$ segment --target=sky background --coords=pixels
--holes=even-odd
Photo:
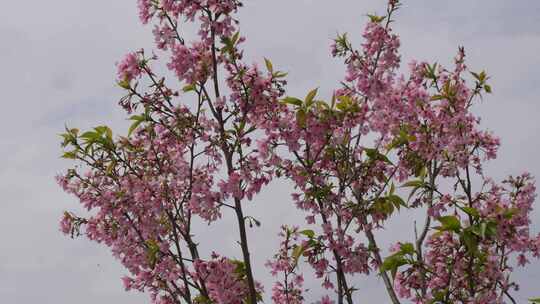
[[[148,303],[146,295],[124,292],[119,278],[126,273],[104,247],[83,239],[71,240],[58,232],[58,222],[63,210],[79,210],[75,199],[63,193],[54,181],[54,176],[71,165],[60,157],[59,134],[66,124],[83,129],[106,123],[117,132],[126,133],[128,122],[116,103],[123,92],[115,84],[115,63],[126,53],[143,47],[149,50],[152,46],[151,28],[141,26],[138,21],[135,0],[55,0],[31,1],[5,1],[0,12],[0,83],[2,103],[0,157],[0,299],[5,304],[129,303]],[[476,0],[439,1],[427,0],[407,0],[396,16],[396,31],[401,35],[403,63],[414,59],[450,64],[459,44],[465,46],[468,57],[468,66],[473,70],[487,69],[494,92],[474,110],[483,117],[483,126],[503,138],[499,158],[487,165],[487,173],[498,180],[509,174],[517,174],[524,170],[540,177],[540,124],[538,120],[540,113],[540,1]],[[311,88],[320,87],[322,94],[329,95],[343,77],[344,68],[341,62],[330,57],[329,46],[336,32],[348,32],[353,41],[359,42],[366,13],[384,12],[385,1],[351,0],[330,1],[300,0],[246,1],[240,15],[242,32],[247,38],[247,59],[261,63],[264,56],[270,58],[276,68],[289,72],[289,95],[302,96]],[[266,284],[271,280],[262,266],[276,248],[278,227],[283,222],[300,224],[302,216],[291,209],[287,185],[274,183],[247,207],[248,212],[263,220],[263,226],[249,232],[257,277]],[[224,253],[238,257],[239,249],[235,244],[236,228],[228,215],[213,228],[200,226],[201,237],[209,247],[222,248]],[[519,303],[525,303],[527,298],[540,295],[540,261],[534,262],[516,273],[523,289],[516,296]],[[391,223],[380,236],[383,242],[392,239],[406,240],[412,233],[411,218],[415,213],[407,213]],[[376,279],[356,279],[360,295],[371,303],[387,303],[380,280]],[[533,215],[533,232],[540,232],[540,213],[537,209]],[[313,295],[322,295],[319,287],[312,285]],[[185,39],[190,40],[194,37],[188,33]]]

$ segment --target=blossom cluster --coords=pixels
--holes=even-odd
[[[68,193],[73,194],[89,212],[85,218],[66,211],[60,223],[61,232],[74,236],[82,234],[94,241],[107,245],[130,273],[122,279],[126,289],[149,292],[153,303],[162,304],[184,303],[255,304],[263,299],[263,287],[256,279],[251,257],[248,228],[261,222],[245,212],[244,206],[274,179],[285,179],[293,184],[292,205],[305,213],[305,228],[282,226],[278,251],[266,264],[275,281],[270,296],[274,303],[304,303],[308,293],[302,266],[310,267],[314,278],[329,294],[316,303],[355,303],[357,296],[356,276],[379,274],[392,304],[404,299],[418,303],[513,303],[512,294],[519,286],[511,277],[514,265],[524,266],[540,255],[540,236],[532,234],[530,216],[536,195],[533,177],[526,173],[498,183],[487,177],[482,165],[496,157],[501,140],[481,127],[480,118],[471,111],[472,106],[492,91],[486,72],[471,72],[466,65],[464,48],[459,48],[452,68],[412,60],[405,75],[400,74],[400,39],[391,26],[400,1],[389,0],[385,16],[372,15],[361,35],[363,42],[357,50],[345,35],[339,35],[331,47],[332,56],[344,59],[347,70],[341,86],[333,90],[331,100],[325,101],[314,88],[303,98],[285,96],[286,73],[276,70],[269,59],[264,58],[264,67],[244,62],[243,42],[234,15],[243,4],[236,0],[138,0],[139,16],[143,24],[154,24],[155,46],[167,60],[167,67],[177,78],[171,86],[150,67],[159,56],[146,57],[143,50],[127,54],[117,65],[118,85],[127,92],[120,102],[132,121],[127,136],[114,136],[110,128],[101,125],[87,132],[67,128],[63,135],[64,158],[77,160],[80,165],[57,177],[58,184]],[[197,221],[212,224],[230,212],[237,221],[240,260],[218,255],[218,247],[204,253],[193,227]],[[386,255],[376,236],[400,210],[418,208],[425,210],[425,225],[415,228],[414,242],[397,242]],[[182,34],[183,21],[198,25],[198,40],[186,44]]]
[[[296,273],[300,256],[306,247],[307,243],[299,243],[300,233],[298,227],[290,228],[282,225],[282,230],[279,235],[282,239],[279,252],[275,255],[273,260],[267,262],[266,266],[270,268],[272,276],[278,276],[278,274],[283,274],[283,281],[278,281],[274,283],[272,290],[272,301],[275,303],[292,303],[294,304],[303,303],[303,285],[304,279],[302,274]]]
[[[217,303],[230,304],[241,304],[247,297],[249,291],[245,282],[242,278],[241,262],[235,262],[216,254],[212,254],[212,259],[209,261],[202,261],[198,260],[194,262],[195,276],[199,278],[205,282],[208,293],[211,300]]]

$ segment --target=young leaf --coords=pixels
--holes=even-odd
[[[414,187],[416,188],[424,186],[426,184],[421,180],[412,180],[407,182],[400,186],[403,188],[404,187]]]
[[[395,185],[392,181],[389,192],[390,196],[391,195],[395,193]]]
[[[312,238],[316,235],[315,234],[314,232],[315,231],[307,229],[309,230],[303,230],[299,232],[299,233],[304,235],[310,238]]]
[[[318,88],[316,88],[309,92],[305,98],[305,104],[309,106],[317,94]]]
[[[369,158],[374,161],[378,160],[381,161],[391,164],[391,162],[386,156],[382,154],[377,150],[375,149],[365,148],[364,150]]]
[[[75,151],[71,151],[69,152],[65,152],[62,156],[62,158],[69,159],[76,159],[77,157],[77,155]]]
[[[383,262],[380,268],[381,273],[382,272],[391,271],[392,277],[395,277],[396,272],[399,267],[407,264],[407,260],[405,259],[401,253],[397,253],[386,258]]]
[[[463,207],[462,210],[466,213],[470,215],[475,218],[476,218],[480,217],[480,214],[477,209],[470,207]]]
[[[468,230],[465,230],[462,235],[461,237],[462,237],[463,242],[470,253],[476,254],[478,250],[478,242],[476,238],[472,232]]]
[[[430,100],[433,101],[441,100],[446,98],[445,96],[441,95],[436,95],[432,96]]]
[[[497,224],[493,221],[491,221],[486,224],[486,230],[485,235],[488,237],[495,236],[497,233]]]
[[[212,300],[207,297],[201,294],[198,294],[193,300],[194,303],[199,304],[211,304],[213,303]]]
[[[265,64],[268,71],[272,74],[273,74],[273,66],[270,60],[266,58],[264,58]]]
[[[504,218],[507,219],[511,219],[514,215],[518,213],[519,210],[516,208],[511,208],[507,210],[503,213]]]
[[[273,72],[273,77],[276,78],[282,78],[287,76],[288,74],[289,73],[278,71],[274,73]]]
[[[367,16],[369,17],[371,22],[378,23],[382,22],[386,17],[387,16],[380,16],[368,14]]]
[[[191,91],[195,91],[196,87],[194,84],[189,84],[185,86],[184,86],[182,90],[186,93]]]
[[[81,136],[85,141],[87,145],[93,144],[99,140],[100,136],[97,132],[89,131],[86,132],[81,135]]]
[[[407,205],[403,199],[400,196],[392,194],[392,195],[387,196],[387,199],[392,202],[395,206],[395,207],[399,209],[401,205],[402,206],[407,207]]]
[[[298,109],[298,110],[296,113],[296,121],[298,126],[303,128],[304,127],[306,126],[307,115],[304,109]]]
[[[130,82],[127,80],[121,80],[123,81],[119,81],[118,84],[120,87],[127,90],[128,89],[130,89]]]
[[[292,256],[295,261],[296,262],[297,262],[299,258],[303,253],[305,250],[304,246],[300,245],[295,245],[293,249]]]
[[[414,245],[411,243],[402,243],[400,247],[400,251],[401,253],[406,255],[410,255],[414,254],[415,250],[414,249]]]
[[[487,224],[486,222],[482,222],[482,223],[472,226],[472,232],[481,238],[484,238],[486,235],[487,228]]]
[[[459,232],[461,228],[461,224],[459,220],[456,216],[443,216],[438,218],[438,221],[443,225],[440,230],[448,231],[452,231]]]
[[[235,271],[234,269],[235,274],[237,274],[239,278],[242,278],[246,276],[246,270],[245,263],[242,261],[234,259],[230,261],[235,265]]]
[[[303,102],[303,101],[297,98],[293,97],[284,97],[286,98],[282,99],[282,103],[298,106],[301,106]]]
[[[238,42],[240,33],[238,30],[233,36],[231,39],[232,46],[233,45],[234,45]]]
[[[148,240],[146,241],[147,249],[147,260],[151,267],[152,268],[154,268],[158,258],[159,248],[159,246],[156,241],[152,240]]]

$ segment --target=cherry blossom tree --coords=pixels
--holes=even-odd
[[[345,34],[337,36],[331,49],[332,56],[343,58],[348,71],[328,102],[318,97],[318,89],[310,91],[305,98],[286,96],[286,73],[276,70],[269,59],[264,59],[264,68],[243,62],[245,38],[240,34],[235,14],[243,5],[237,0],[138,0],[141,23],[152,24],[158,56],[141,50],[127,54],[118,65],[118,84],[127,94],[118,102],[133,122],[126,136],[114,136],[112,130],[104,125],[85,132],[69,127],[63,135],[64,158],[75,159],[78,165],[57,177],[58,183],[90,212],[86,217],[65,211],[60,230],[72,236],[82,235],[107,246],[131,274],[123,278],[125,288],[150,293],[152,303],[256,303],[263,300],[265,288],[254,277],[252,261],[247,229],[261,221],[245,213],[245,202],[253,200],[268,182],[293,181],[292,207],[305,211],[306,229],[284,223],[279,235],[282,240],[276,254],[265,265],[276,281],[267,295],[275,303],[304,303],[307,291],[304,287],[305,268],[312,268],[314,277],[328,293],[319,303],[349,303],[366,301],[354,279],[359,276],[380,275],[391,303],[516,303],[512,295],[519,285],[510,277],[515,265],[525,266],[531,257],[540,257],[540,237],[530,233],[530,214],[535,197],[534,179],[526,172],[498,183],[484,174],[483,163],[495,159],[500,139],[480,128],[480,120],[470,108],[492,91],[486,72],[472,72],[466,67],[464,48],[459,48],[452,67],[412,61],[405,75],[400,74],[399,36],[393,31],[394,16],[400,5],[397,0],[389,0],[385,15],[370,15],[359,48],[355,48]],[[232,212],[236,218],[241,260],[224,257],[216,247],[213,252],[201,252],[193,222],[201,220],[211,224],[219,220],[224,212]],[[426,211],[421,226],[411,219],[411,240],[396,240],[388,255],[376,235],[399,210],[415,208]],[[186,43],[181,30],[185,22],[198,25],[198,40]],[[177,79],[168,82],[153,69],[153,64],[162,59]]]

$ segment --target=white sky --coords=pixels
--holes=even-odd
[[[100,124],[112,125],[117,132],[127,131],[127,122],[116,104],[122,91],[115,86],[115,63],[128,51],[152,47],[151,29],[138,24],[135,0],[26,1],[4,1],[0,14],[0,82],[2,104],[0,158],[0,250],[0,298],[3,303],[25,304],[112,303],[147,303],[146,296],[124,292],[119,277],[125,273],[103,246],[80,239],[73,241],[58,233],[58,221],[64,209],[77,210],[76,201],[56,187],[53,177],[70,164],[60,158],[59,133],[63,131],[64,124],[86,128]],[[409,0],[397,15],[396,31],[401,34],[403,62],[414,59],[450,63],[459,44],[466,47],[469,67],[474,70],[487,69],[494,92],[475,110],[482,115],[484,126],[500,135],[503,144],[498,159],[488,165],[488,172],[497,179],[526,170],[540,177],[540,160],[536,159],[540,146],[539,99],[540,93],[540,0],[447,1]],[[241,12],[242,31],[247,37],[247,58],[261,62],[263,57],[271,58],[275,67],[289,72],[289,95],[304,95],[310,88],[319,87],[327,96],[342,78],[344,66],[329,56],[329,43],[337,32],[347,32],[354,41],[359,42],[366,13],[384,12],[384,1],[366,0],[319,1],[251,0]],[[264,225],[250,233],[257,277],[264,282],[269,281],[262,266],[277,244],[276,234],[281,220],[301,224],[298,213],[291,211],[286,185],[271,185],[248,209],[251,214],[259,215]],[[234,243],[236,229],[228,216],[215,227],[201,230],[203,238],[231,255],[240,255]],[[529,297],[540,296],[540,261],[536,261],[517,273],[523,286],[516,298],[523,304]],[[373,280],[357,280],[361,297],[372,303],[386,303],[380,282]],[[403,217],[392,223],[382,238],[407,238],[412,230],[409,218]],[[540,211],[534,211],[534,233],[540,231]],[[313,294],[321,294],[317,286],[313,285]]]

